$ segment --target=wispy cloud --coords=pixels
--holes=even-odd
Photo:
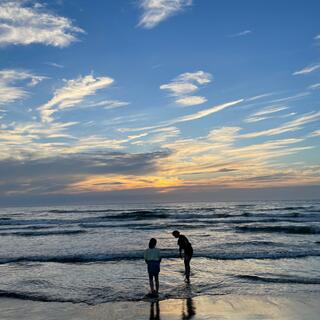
[[[253,33],[252,32],[251,30],[245,30],[231,35],[228,37],[240,37],[245,36]]]
[[[17,159],[34,158],[46,156],[52,156],[57,154],[61,154],[63,149],[67,148],[67,144],[55,139],[76,139],[66,132],[71,127],[78,123],[74,122],[58,123],[44,124],[36,122],[31,122],[17,123],[13,122],[9,124],[0,126],[0,142],[1,146],[0,151],[0,159],[8,159],[6,158]]]
[[[269,92],[271,93],[267,93],[254,96],[246,99],[246,101],[250,102],[258,100],[266,97],[271,96],[275,94],[274,92]]]
[[[305,97],[310,95],[310,92],[303,92],[290,96],[282,98],[274,99],[268,102],[273,103],[279,103],[279,102],[283,103],[285,102],[298,100]]]
[[[301,129],[303,125],[316,121],[320,119],[320,112],[312,112],[300,116],[293,120],[285,123],[275,128],[259,131],[245,134],[241,134],[243,138],[252,138],[266,136],[271,136],[281,134],[283,133],[296,131]]]
[[[320,83],[315,83],[317,84],[310,85],[308,88],[313,90],[318,89],[320,89]]]
[[[111,85],[115,81],[109,77],[98,77],[96,78],[92,75],[88,75],[84,77],[79,76],[77,79],[69,80],[65,80],[65,86],[61,88],[56,90],[52,99],[43,105],[38,108],[40,110],[42,121],[47,122],[53,121],[52,115],[59,110],[71,108],[83,101],[85,97],[95,94],[96,91],[107,87]]]
[[[59,47],[64,47],[77,40],[76,35],[83,32],[83,30],[74,26],[68,18],[63,17],[46,12],[40,4],[36,4],[33,6],[27,6],[25,1],[3,1],[0,5],[0,45],[4,46],[11,45],[28,45],[37,43]]]
[[[288,109],[288,107],[284,106],[268,106],[270,107],[266,107],[261,110],[256,112],[256,113],[252,114],[255,116],[259,116],[269,114],[275,113],[280,111]]]
[[[0,104],[10,103],[24,98],[28,95],[28,91],[23,87],[19,87],[14,84],[19,83],[25,82],[27,86],[34,86],[45,79],[47,79],[47,77],[35,75],[28,71],[17,70],[11,69],[4,70],[0,70]]]
[[[312,146],[293,146],[303,141],[303,139],[281,139],[261,142],[254,144],[238,146],[235,145],[236,141],[243,138],[240,132],[242,128],[236,127],[222,127],[210,131],[208,135],[204,137],[177,140],[163,146],[172,151],[164,161],[160,161],[158,174],[173,177],[177,177],[180,185],[185,186],[197,186],[197,188],[206,185],[218,185],[228,187],[259,187],[268,185],[272,186],[275,182],[287,185],[301,183],[301,178],[307,183],[312,183],[320,179],[309,172],[302,172],[301,165],[297,171],[293,167],[289,168],[284,164],[276,164],[275,159],[298,153],[312,148]]]
[[[48,63],[44,63],[50,66],[55,67],[60,69],[64,68],[64,66],[60,64],[52,62],[46,62]]]
[[[319,69],[320,68],[320,64],[318,63],[319,64],[314,64],[306,67],[300,70],[294,72],[293,75],[303,75],[311,73]]]
[[[214,113],[218,112],[235,105],[240,103],[244,101],[243,99],[238,99],[240,100],[237,100],[226,103],[221,104],[204,110],[199,111],[195,113],[189,115],[183,116],[174,120],[172,124],[173,124],[190,121],[197,120],[210,115]]]
[[[284,106],[280,106],[274,105],[276,106],[272,106],[266,107],[252,114],[247,118],[246,117],[245,122],[251,123],[254,122],[262,121],[263,120],[272,118],[273,117],[269,115],[272,114],[288,109],[288,107]]]
[[[316,130],[309,134],[308,137],[319,137],[320,135],[320,129],[318,130]]]
[[[102,100],[104,101],[94,102],[86,105],[89,107],[101,107],[107,110],[112,109],[113,109],[129,105],[130,103],[125,101],[113,100]]]
[[[139,26],[144,27],[142,28],[150,29],[156,26],[161,22],[174,15],[184,10],[183,9],[192,4],[192,0],[140,0],[140,7],[142,8],[143,12],[139,22]]]
[[[118,131],[123,132],[133,132],[146,131],[150,130],[159,129],[175,125],[179,123],[180,123],[197,120],[203,118],[212,114],[218,112],[235,105],[240,103],[244,101],[244,99],[241,99],[233,101],[217,105],[191,114],[166,121],[163,122],[157,125],[135,128],[122,128],[118,129]]]
[[[194,72],[189,72],[181,74],[169,83],[161,85],[159,89],[169,91],[171,96],[178,97],[175,101],[178,104],[184,106],[189,106],[201,104],[207,101],[205,97],[199,96],[190,96],[189,94],[193,93],[199,90],[199,86],[201,86],[210,83],[212,80],[212,76],[209,72],[200,71]]]

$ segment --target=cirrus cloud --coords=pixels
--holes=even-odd
[[[77,40],[77,34],[85,32],[82,29],[73,25],[70,19],[49,13],[44,11],[42,5],[36,4],[33,6],[24,6],[22,1],[3,1],[0,5],[0,45],[4,46],[11,45],[19,45],[42,44],[58,47],[65,47]]]
[[[43,105],[38,108],[40,112],[41,116],[43,122],[52,122],[53,120],[52,115],[59,110],[71,108],[83,101],[85,97],[92,95],[98,90],[105,88],[112,84],[115,81],[109,77],[96,77],[96,78],[92,75],[88,75],[83,77],[81,76],[76,79],[69,80],[65,80],[66,85],[63,87],[55,91],[53,98]]]
[[[142,28],[150,29],[156,26],[161,22],[165,20],[171,16],[176,14],[192,4],[192,0],[140,0],[140,6],[143,10],[143,13],[140,19],[139,26],[144,27]]]
[[[27,71],[11,69],[0,70],[0,104],[10,103],[24,98],[28,95],[28,91],[25,88],[16,86],[16,83],[26,82],[27,86],[34,86],[44,80],[48,78],[46,77],[32,74],[31,72]]]

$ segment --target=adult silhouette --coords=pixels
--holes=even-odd
[[[172,232],[173,236],[178,239],[179,253],[180,258],[184,258],[185,274],[185,278],[188,283],[190,280],[190,262],[192,258],[193,254],[193,249],[191,244],[187,238],[187,237],[183,235],[177,230],[176,230]],[[182,250],[184,254],[182,257]]]

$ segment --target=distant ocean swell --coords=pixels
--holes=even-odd
[[[87,229],[114,228],[127,228],[141,230],[153,230],[190,229],[207,228],[216,225],[224,224],[238,232],[261,233],[261,232],[268,233],[306,234],[320,234],[320,225],[299,225],[297,220],[279,219],[263,219],[258,221],[260,225],[256,225],[257,221],[248,219],[244,220],[218,221],[214,219],[209,220],[201,219],[194,219],[182,222],[172,222],[159,224],[155,224],[146,222],[140,223],[131,223],[107,224],[99,219],[94,219],[95,222],[67,221],[43,221],[39,220],[33,221],[7,221],[3,224],[0,223],[0,236],[33,236],[68,235],[85,233]],[[81,228],[76,230],[71,229],[57,230],[47,230],[62,226]],[[286,225],[277,225],[276,222],[280,223],[293,223]],[[43,229],[48,231],[28,231],[33,230]],[[271,225],[262,225],[262,223],[274,223]]]

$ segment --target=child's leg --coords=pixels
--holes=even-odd
[[[156,289],[156,293],[160,292],[159,291],[159,275],[157,275],[159,274],[155,275],[155,279]]]
[[[149,281],[150,287],[152,294],[154,291],[154,286],[153,279],[153,275],[149,273]]]

